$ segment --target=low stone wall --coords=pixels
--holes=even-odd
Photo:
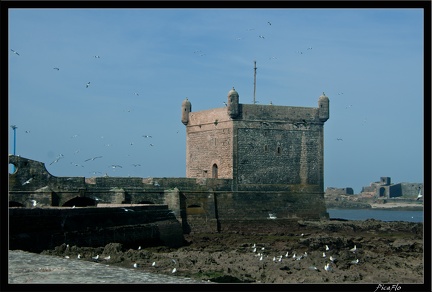
[[[109,243],[117,242],[131,248],[162,245],[173,247],[179,247],[183,245],[184,241],[182,226],[166,205],[147,205],[145,206],[110,207],[60,208],[9,208],[9,249],[13,250],[17,249],[35,252],[53,248],[64,243],[71,245],[95,247],[104,246]]]

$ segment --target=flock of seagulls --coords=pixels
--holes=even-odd
[[[275,263],[279,263],[284,262],[290,259],[296,261],[300,261],[304,259],[310,257],[307,251],[298,254],[294,251],[291,256],[289,250],[285,254],[281,254],[273,256],[271,261]],[[255,242],[251,247],[253,253],[258,257],[260,262],[264,261],[264,259],[269,257],[264,246],[258,247]],[[325,262],[323,269],[327,272],[333,271],[333,266],[337,259],[331,255],[328,262]],[[101,260],[106,261],[112,260],[110,254],[103,257],[97,253],[95,256],[91,256],[91,260],[98,262]],[[177,272],[178,263],[173,257],[171,260],[172,266],[171,273],[173,274]],[[329,246],[325,244],[325,248],[323,252],[323,258],[327,258],[326,252],[330,252],[331,250]],[[316,265],[312,265],[307,268],[315,271],[321,271]],[[350,264],[355,265],[359,264],[361,261],[357,258],[354,260],[350,261]],[[348,251],[356,253],[358,249],[356,245]],[[136,262],[135,261],[132,265],[135,269],[139,268],[141,265]],[[155,260],[149,265],[154,268],[158,266]],[[77,259],[83,259],[82,255],[78,253]],[[141,245],[136,249],[141,251]],[[66,250],[70,247],[67,245]],[[259,248],[260,252],[256,253]],[[69,258],[69,255],[64,257]],[[122,208],[126,211],[128,209]]]
[[[174,266],[171,271],[171,273],[176,273],[177,271],[177,261],[175,259],[171,259],[171,263],[172,262]],[[153,261],[151,265],[151,267],[155,268],[159,266],[157,264],[156,261]],[[132,264],[133,268],[138,268],[141,266],[136,262]],[[138,250],[141,250],[141,246],[140,247],[139,245]]]
[[[300,254],[293,252],[291,257],[289,251],[288,251],[283,255],[279,255],[273,256],[272,262],[277,263],[287,260],[291,259],[297,261],[307,258],[310,255],[306,251]],[[258,246],[254,243],[251,248],[252,248],[252,253],[256,254],[257,257],[259,257],[259,261],[262,261],[269,256],[264,253],[266,247],[261,247],[261,252],[256,253]],[[333,270],[332,264],[335,264],[337,260],[332,254],[328,259],[329,261],[324,264],[324,270],[329,272]],[[330,251],[329,245],[325,245],[325,251],[322,252],[322,258],[327,260],[327,256],[326,252]],[[351,261],[350,264],[356,265],[360,262],[358,258]],[[311,265],[308,269],[319,271],[319,269],[315,265]],[[355,254],[357,250],[356,244],[349,251]]]
[[[82,161],[86,163],[104,158],[105,157],[101,155],[97,155],[99,156],[90,157]],[[65,158],[65,154],[59,154],[55,159],[48,164],[52,165],[59,162],[60,160]],[[112,164],[107,166],[110,168],[114,171],[117,169],[124,168],[124,166],[117,164]],[[78,163],[74,161],[71,161],[70,164],[75,166],[84,168],[86,166],[85,165]],[[102,174],[105,172],[101,171],[100,171],[93,170],[88,172],[96,175],[97,174]],[[153,137],[152,135],[146,134],[145,135],[141,135],[142,138],[148,139],[152,139]],[[142,164],[138,163],[131,163],[130,165],[134,167],[134,168],[142,166]],[[73,156],[77,157],[80,152],[80,149],[78,149],[73,152]],[[71,136],[72,139],[76,139],[81,136],[79,134],[75,134]],[[109,147],[113,145],[109,143],[107,144],[103,144],[107,147]],[[154,143],[147,144],[151,147],[155,147]],[[133,146],[136,143],[130,142],[129,141],[129,145]],[[100,136],[100,139],[104,139],[104,136]],[[29,129],[27,132],[30,133]],[[177,133],[179,132],[178,130]]]

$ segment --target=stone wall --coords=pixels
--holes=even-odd
[[[32,207],[31,200],[36,200],[38,208],[64,207],[68,213],[67,207],[92,207],[104,205],[151,204],[167,206],[181,226],[184,233],[193,232],[198,230],[217,231],[223,230],[224,222],[243,220],[250,220],[254,223],[267,220],[270,212],[280,219],[287,219],[296,218],[313,219],[328,218],[321,184],[303,184],[301,180],[294,184],[281,183],[269,184],[263,184],[258,181],[246,183],[234,187],[234,180],[230,179],[202,178],[136,178],[98,177],[89,179],[57,178],[49,174],[43,165],[22,157],[9,156],[18,166],[17,171],[9,176],[11,181],[22,182],[29,172],[23,162],[28,161],[27,166],[35,165],[39,174],[22,191],[21,184],[11,184],[9,191],[9,198],[10,206]],[[62,183],[57,186],[53,181]]]
[[[125,247],[136,248],[140,245],[143,247],[150,246],[164,245],[172,247],[178,247],[184,245],[183,229],[166,205],[154,205],[152,206],[127,206],[127,211],[121,207],[106,207],[66,208],[9,208],[9,249],[18,249],[35,252],[40,252],[46,249],[51,249],[64,243],[71,245],[97,247],[116,242],[122,243]]]

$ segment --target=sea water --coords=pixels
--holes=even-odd
[[[336,218],[340,219],[353,220],[359,220],[374,219],[384,221],[398,221],[419,222],[423,222],[424,215],[423,211],[399,211],[393,210],[371,209],[327,209],[330,219],[334,219]]]

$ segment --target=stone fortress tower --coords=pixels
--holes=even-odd
[[[172,214],[181,224],[183,233],[196,232],[232,231],[253,232],[264,230],[278,231],[301,218],[309,220],[328,219],[324,196],[324,123],[329,119],[329,99],[324,94],[318,98],[318,107],[301,107],[247,104],[240,103],[238,92],[234,88],[228,92],[226,107],[193,112],[189,99],[183,100],[181,120],[186,127],[186,178],[148,177],[57,177],[48,172],[44,163],[9,154],[9,163],[13,164],[16,171],[9,175],[9,206],[31,208],[32,200],[37,201],[38,207],[80,207],[97,206],[101,203],[119,206],[124,204],[143,205],[164,205],[165,214]],[[30,177],[32,183],[26,183]],[[122,215],[125,208],[120,208]]]
[[[191,102],[186,98],[182,104],[182,122],[186,127],[186,177],[191,178],[209,178],[232,179],[232,191],[251,190],[288,190],[295,193],[299,192],[324,193],[324,175],[323,171],[324,151],[324,123],[329,119],[329,99],[324,93],[318,98],[318,108],[247,104],[240,104],[238,92],[234,88],[228,92],[227,107],[195,112],[191,112]]]

